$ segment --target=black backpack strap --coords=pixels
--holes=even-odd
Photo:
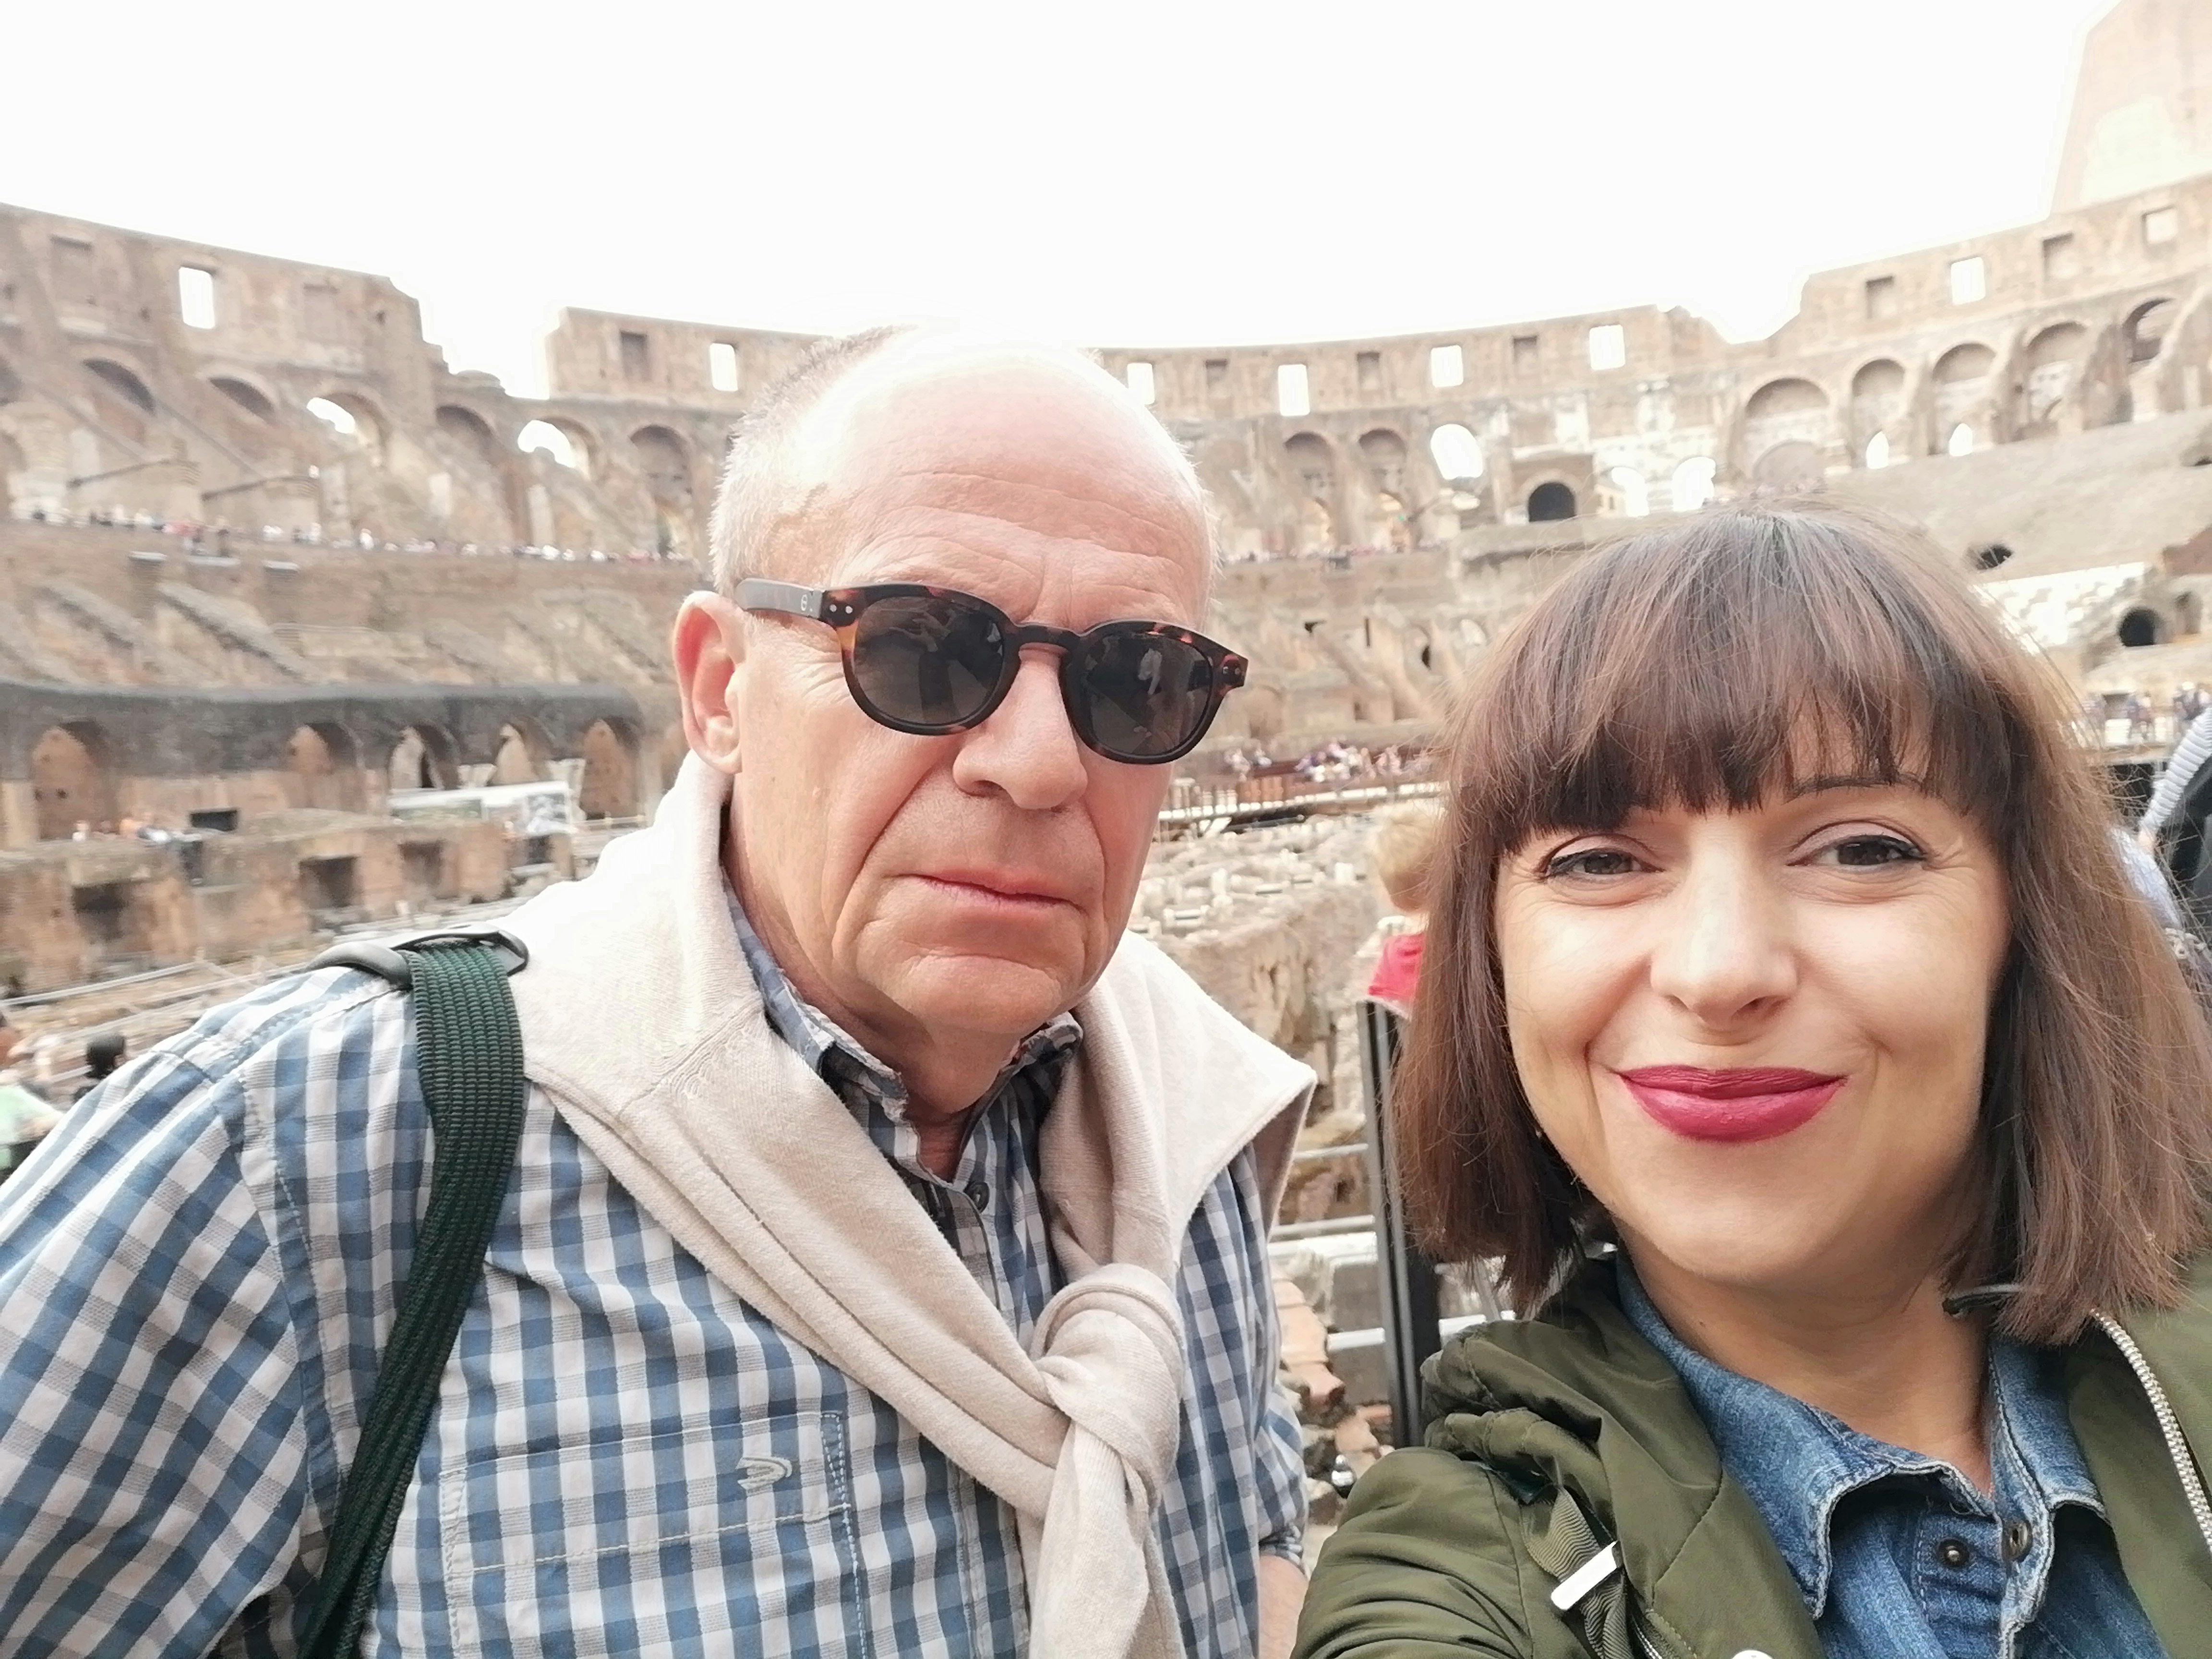
[[[421,1085],[434,1129],[430,1195],[352,1464],[345,1478],[302,1659],[343,1659],[355,1652],[377,1594],[407,1489],[460,1323],[483,1273],[484,1255],[509,1185],[527,1100],[521,1037],[507,976],[527,956],[507,935],[442,934],[404,940],[397,945],[342,945],[312,965],[363,967],[412,991]]]

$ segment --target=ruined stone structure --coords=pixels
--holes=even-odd
[[[393,778],[431,783],[471,766],[515,779],[580,760],[586,811],[614,817],[648,810],[684,750],[665,651],[668,618],[699,571],[717,465],[751,400],[809,346],[805,336],[570,310],[547,342],[548,398],[519,398],[485,374],[453,373],[422,334],[416,304],[384,279],[0,208],[0,848],[48,845],[82,814],[41,797],[38,769],[104,768],[117,811],[240,807],[245,823],[308,811],[374,815]],[[2185,0],[2122,0],[2088,41],[2054,216],[2040,224],[1811,277],[1797,316],[1766,340],[1732,343],[1694,314],[1652,307],[1383,339],[1098,353],[1188,448],[1214,500],[1224,568],[1212,629],[1252,658],[1253,672],[1189,767],[1205,775],[1232,745],[1289,757],[1323,740],[1419,741],[1487,643],[1595,543],[1654,515],[1756,489],[1813,488],[1922,521],[2021,631],[2091,690],[2160,695],[2179,679],[2212,680],[2212,649],[2200,642],[2212,570],[2212,26]],[[47,703],[63,688],[109,688],[127,720]],[[158,688],[228,689],[232,702],[158,698],[158,717],[126,698]]]

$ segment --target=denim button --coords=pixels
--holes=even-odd
[[[1972,1560],[1972,1550],[1963,1540],[1950,1538],[1940,1541],[1936,1547],[1936,1554],[1940,1563],[1948,1569],[1959,1570],[1967,1567]]]
[[[2003,1558],[2008,1562],[2018,1562],[2027,1554],[2033,1540],[2032,1528],[2027,1522],[2017,1520],[2007,1524],[2002,1535]]]

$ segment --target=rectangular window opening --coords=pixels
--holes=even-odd
[[[1893,275],[1868,279],[1865,284],[1865,316],[1869,320],[1886,320],[1894,318],[1898,310],[1898,294],[1896,280]]]
[[[81,308],[97,306],[99,301],[93,244],[74,238],[57,236],[51,239],[57,295],[64,302]]]
[[[2044,239],[2042,245],[2043,273],[2047,280],[2061,281],[2072,279],[2079,273],[2078,253],[2075,237],[2070,234],[2063,234]]]
[[[1149,362],[1132,361],[1127,364],[1124,373],[1126,383],[1139,400],[1149,406],[1156,402],[1156,384],[1153,363]]]
[[[1279,415],[1291,417],[1302,416],[1310,412],[1310,386],[1307,366],[1303,362],[1279,365],[1277,371],[1278,405]]]
[[[2179,233],[2178,208],[2168,206],[2148,210],[2141,216],[2143,242],[2149,246],[2167,246],[2178,240]]]
[[[357,860],[349,856],[302,859],[298,866],[302,900],[311,913],[350,910],[358,904]]]
[[[1356,354],[1356,374],[1358,387],[1362,394],[1379,395],[1382,388],[1381,356],[1379,351],[1364,351]]]
[[[710,382],[714,390],[724,392],[734,392],[739,389],[739,361],[737,346],[726,341],[709,343],[708,353]]]
[[[1433,347],[1430,353],[1430,378],[1432,387],[1442,389],[1461,386],[1465,381],[1464,356],[1462,348],[1456,343]]]
[[[651,372],[650,343],[647,335],[639,331],[622,331],[619,336],[619,350],[621,368],[623,378],[629,380],[644,380],[649,379]]]
[[[1622,324],[1596,325],[1589,330],[1588,344],[1589,365],[1594,371],[1603,371],[1621,368],[1626,362],[1626,331]]]
[[[1225,359],[1210,359],[1205,361],[1205,380],[1209,392],[1218,395],[1226,395],[1229,378],[1229,362]]]
[[[1954,305],[1966,305],[1980,301],[1987,296],[1987,274],[1985,260],[1979,255],[1951,262],[1948,270],[1948,283],[1951,302]]]
[[[1516,371],[1532,370],[1537,366],[1540,356],[1540,337],[1534,335],[1514,336],[1511,341],[1511,358],[1513,366]]]
[[[215,273],[208,269],[185,265],[178,270],[178,287],[180,319],[186,326],[204,331],[216,326],[216,288]]]

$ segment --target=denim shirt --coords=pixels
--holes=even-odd
[[[1691,1350],[1668,1328],[1622,1255],[1620,1262],[1620,1303],[1629,1319],[1674,1367],[1713,1436],[1726,1470],[1749,1494],[1796,1580],[1828,1659],[2156,1659],[2163,1650],[2124,1574],[2105,1510],[2069,1425],[2057,1352],[1993,1339],[1986,1413],[1995,1494],[1985,1494],[1947,1462],[1881,1443],[1812,1406],[1730,1371]]]

